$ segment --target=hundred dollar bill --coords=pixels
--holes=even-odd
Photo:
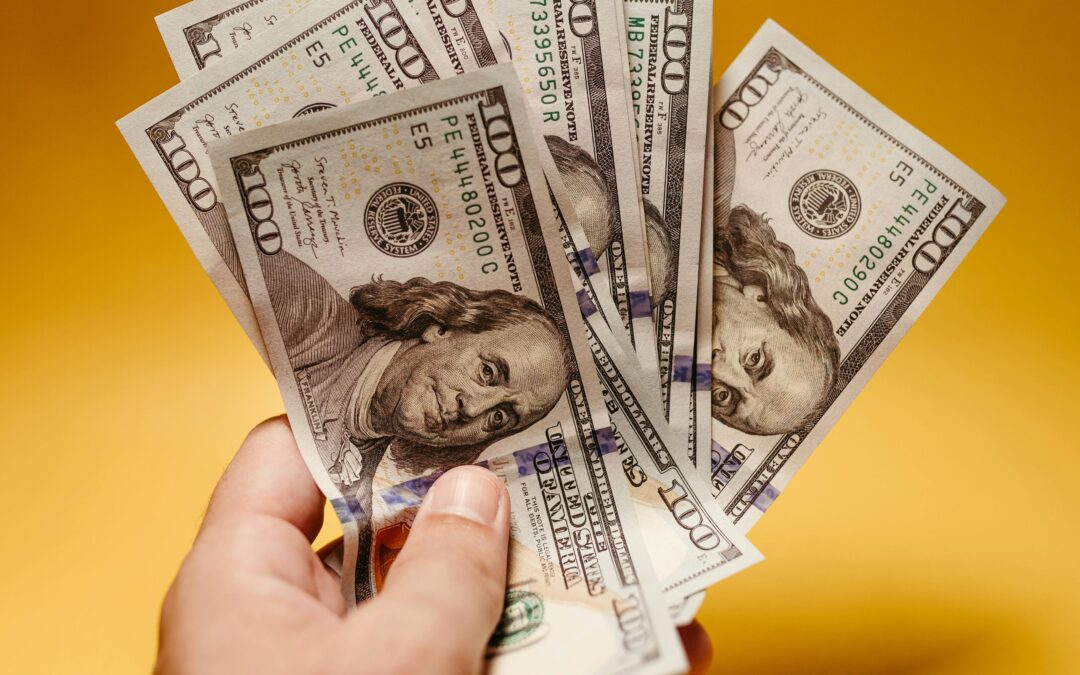
[[[689,421],[690,443],[690,456],[701,474],[711,480],[712,430],[711,403],[712,319],[712,295],[713,275],[712,271],[713,221],[713,181],[714,169],[712,144],[707,142],[704,169],[705,182],[703,188],[702,223],[699,253],[697,300],[700,307],[696,313],[694,374]],[[710,115],[706,136],[707,140],[713,137],[712,117]]]
[[[744,537],[735,532],[708,496],[708,483],[679,450],[686,444],[665,422],[656,391],[629,348],[612,331],[618,328],[603,320],[602,309],[612,304],[610,297],[606,297],[591,283],[596,277],[587,273],[586,248],[575,243],[583,240],[583,234],[570,206],[555,209],[566,256],[574,272],[575,288],[594,360],[602,375],[604,397],[616,429],[615,440],[625,475],[629,481],[638,519],[642,522],[648,553],[659,575],[668,603],[682,603],[684,596],[736,573],[762,559],[760,555]],[[554,203],[572,205],[543,138],[536,139]],[[681,605],[683,611],[695,609],[696,605]]]
[[[703,589],[763,559],[759,552],[733,528],[708,495],[708,482],[685,454],[686,439],[669,427],[663,416],[656,387],[646,380],[631,352],[624,349],[606,322],[598,319],[596,291],[589,283],[576,249],[566,241],[574,239],[574,230],[563,223],[564,249],[571,266],[581,312],[586,320],[586,333],[601,380],[604,399],[616,431],[614,437],[650,557],[657,572],[673,617],[680,625],[691,620],[700,602]],[[557,201],[564,199],[559,180],[552,180],[552,189]],[[545,163],[545,172],[552,175]]]
[[[250,0],[239,3],[235,0],[193,0],[156,17],[157,26],[176,70],[181,79],[185,79],[219,60],[251,43],[256,36],[292,16],[310,4],[313,0],[282,0],[275,2],[264,0]]]
[[[256,33],[271,26],[278,17],[290,15],[297,9],[295,0],[252,0],[239,4],[232,0],[195,0],[160,17],[158,23],[179,73],[184,76],[243,46]],[[408,0],[402,4],[415,11],[417,24],[438,37],[456,74],[510,60],[506,44],[493,25],[487,10],[470,0]],[[588,285],[596,309],[603,321],[618,321],[619,316],[610,292],[610,285],[597,265],[577,220],[573,218],[568,224],[567,245],[582,262],[583,281]],[[213,28],[242,24],[244,40],[230,38],[224,47],[212,33]],[[619,323],[613,323],[612,337],[624,345],[631,345],[630,338]],[[270,17],[265,21],[252,23],[256,15]]]
[[[700,591],[683,599],[677,604],[669,607],[669,612],[674,623],[678,626],[685,626],[693,622],[705,599],[706,595],[706,591]]]
[[[711,423],[710,406],[712,310],[696,312],[694,375],[693,393],[690,400],[689,433],[689,459],[706,481],[711,478],[710,469]],[[712,150],[710,144],[706,144],[705,181],[702,205],[702,220],[697,297],[701,307],[710,308],[712,295],[711,247],[712,243],[712,227],[704,225],[712,223]],[[680,604],[671,608],[673,620],[679,625],[686,625],[692,621],[703,603],[706,592],[702,591],[688,597]],[[711,138],[712,131],[710,119],[706,138]]]
[[[636,179],[632,139],[633,127],[627,112],[623,57],[619,48],[617,0],[529,0],[480,0],[491,14],[506,43],[541,132],[545,136],[589,247],[581,252],[590,264],[598,264],[606,283],[599,287],[610,293],[640,364],[650,378],[657,372],[641,206]]]
[[[673,611],[678,611],[685,598],[761,560],[761,554],[734,529],[717,504],[710,498],[708,483],[686,455],[687,433],[669,426],[663,418],[656,387],[648,387],[641,379],[640,372],[627,365],[628,357],[595,335],[590,326],[587,333],[610,416],[617,431],[615,438],[622,464],[646,539],[649,553],[668,602]]]
[[[628,59],[622,58],[620,68],[625,90],[628,94],[624,98],[627,109],[627,118],[634,121],[635,131],[637,126],[632,97],[633,90],[630,76]],[[615,0],[615,6],[618,26],[625,27],[627,23],[625,13],[625,3],[621,0]],[[618,30],[620,44],[619,49],[621,54],[628,54],[627,35],[625,30]],[[648,237],[644,214],[644,208],[642,203],[641,227],[642,227],[641,239],[648,245]],[[628,141],[632,146],[632,153],[633,157],[640,157],[636,133]],[[647,255],[646,260],[646,272],[648,273],[650,294],[652,290],[651,272]],[[634,173],[639,193],[641,188],[639,171]],[[650,303],[654,299],[650,295]]]
[[[411,6],[418,7],[421,20],[446,48],[447,55],[457,72],[468,72],[482,67],[511,62],[508,45],[495,26],[488,5],[470,0],[425,0],[427,6],[422,8],[419,0],[410,0]],[[580,278],[598,319],[610,324],[610,330],[601,330],[604,336],[617,340],[620,346],[630,353],[635,353],[630,337],[623,327],[618,310],[615,306],[607,279],[598,266],[577,216],[567,219],[557,206],[560,202],[568,212],[575,212],[562,180],[551,180],[553,190],[561,195],[555,199],[557,217],[563,226],[563,241],[568,257]],[[558,178],[559,172],[549,146],[558,142],[558,138],[540,135],[545,175]],[[424,22],[423,17],[437,17],[435,21]],[[455,18],[460,24],[455,28]],[[539,101],[529,101],[535,105]]]
[[[511,560],[505,611],[490,645],[493,669],[672,672],[686,665],[660,597],[619,470],[619,459],[599,390],[527,108],[511,66],[500,66],[222,140],[210,148],[231,224],[264,337],[298,443],[317,481],[341,517],[346,537],[342,572],[357,600],[375,593],[408,531],[414,508],[439,472],[458,464],[482,461],[503,478],[513,496]]]
[[[575,274],[576,290],[596,368],[601,375],[604,399],[616,431],[614,438],[650,556],[662,585],[673,616],[681,625],[693,617],[701,598],[684,598],[763,559],[757,550],[732,527],[708,495],[708,482],[685,454],[686,439],[670,428],[663,416],[656,387],[646,380],[634,357],[612,334],[608,323],[598,319],[596,290],[590,285],[576,248],[567,243],[577,235],[563,222],[564,251]],[[556,201],[565,200],[559,180],[551,181]],[[551,177],[547,162],[544,171]]]
[[[708,484],[695,464],[685,454],[685,427],[677,431],[666,422],[654,381],[633,356],[633,349],[613,334],[619,325],[596,319],[610,303],[590,272],[588,247],[577,242],[584,241],[579,218],[560,219],[564,248],[578,284],[576,288],[589,340],[604,388],[604,397],[617,432],[615,438],[653,564],[665,591],[665,599],[680,612],[679,617],[692,616],[701,599],[684,604],[684,597],[733,574],[762,559],[759,553],[742,537],[734,532],[708,494]],[[553,179],[550,184],[557,204],[575,204],[561,179]],[[561,177],[563,173],[553,169],[554,160],[540,148],[546,174]],[[535,100],[530,97],[535,118]]]
[[[760,554],[741,536],[734,532],[709,495],[708,483],[693,462],[686,456],[687,434],[685,425],[676,430],[667,423],[653,381],[614,333],[618,326],[595,320],[606,299],[591,282],[596,276],[589,274],[588,249],[580,244],[582,217],[559,220],[566,255],[575,273],[576,289],[590,344],[604,388],[604,397],[617,432],[615,438],[639,519],[643,524],[648,550],[668,600],[673,606],[678,604],[682,613],[695,611],[701,600],[684,604],[684,598],[761,560]],[[563,172],[555,170],[549,153],[541,148],[542,161],[557,204],[578,204],[566,188]],[[537,100],[527,95],[535,118]],[[549,137],[546,146],[556,151]]]
[[[239,3],[234,0],[194,0],[156,18],[159,29],[179,75],[183,79],[250,43],[256,35],[288,18],[310,4],[313,0],[249,0]],[[502,42],[484,43],[489,51],[480,53],[473,32],[495,34],[488,15],[478,11],[470,0],[404,0],[396,4],[404,11],[406,7],[415,14],[418,22],[432,35],[437,33],[456,73],[466,72],[473,65],[492,61],[497,57],[508,57]]]
[[[179,84],[119,121],[118,125],[191,247],[256,347],[263,349],[238,258],[206,150],[211,141],[434,80],[454,72],[436,37],[420,29],[412,12],[399,12],[389,0],[319,0],[289,20],[259,35],[249,45]]]
[[[705,136],[709,97],[712,29],[712,0],[623,0],[631,93],[638,138],[640,184],[644,211],[662,401],[667,418],[674,427],[689,432],[688,420],[694,380],[694,343],[697,305],[696,294],[705,144],[699,141]]]
[[[713,490],[720,506],[743,529],[750,528],[779,494],[1004,205],[1003,195],[935,143],[896,116],[773,22],[766,23],[727,71],[712,94],[715,162],[714,194],[712,394]]]
[[[722,572],[715,565],[710,578],[718,578],[735,572],[758,558],[757,554],[745,540],[734,542],[728,535],[704,540],[700,539],[701,530],[687,529],[685,517],[681,522],[683,502],[679,502],[678,510],[658,497],[659,484],[653,483],[651,492],[643,488],[645,500],[635,500],[639,507],[658,516],[650,521],[650,527],[658,531],[648,535],[650,553],[665,561],[664,569],[696,583],[703,583],[704,578],[686,574],[689,568],[696,564],[698,548],[703,545],[715,547],[719,541],[725,542],[719,548],[726,555]],[[328,91],[337,91],[350,86],[354,76],[348,69],[328,69],[315,74],[308,85]],[[576,218],[570,217],[563,233],[567,254],[580,260],[579,250],[588,251],[587,247],[575,245],[571,239],[581,240],[582,236]],[[599,333],[598,340],[606,344],[612,353],[621,353],[618,340],[614,339],[604,323],[590,320],[590,326]],[[651,461],[651,454],[642,447],[635,446],[639,434],[621,447],[630,449],[647,467]],[[592,310],[605,306],[603,295],[598,300],[595,294],[589,294],[583,307],[589,308],[585,315],[590,317]],[[482,54],[495,50],[485,50],[482,43],[483,31],[472,31],[469,36],[476,41],[475,53]],[[632,391],[647,391],[653,388],[644,383],[631,388],[625,384],[625,376],[619,374],[620,390]],[[619,360],[621,370],[632,374],[637,371],[636,363],[628,359]],[[434,58],[432,76],[453,71]],[[186,83],[186,95],[178,97],[180,101],[190,100],[190,96],[199,97],[197,88]],[[642,417],[642,424],[647,425],[662,421],[662,414],[650,414]],[[630,393],[622,395],[621,400],[632,400],[634,408],[644,405]],[[561,196],[563,192],[561,180],[552,180],[553,187]],[[662,432],[650,428],[645,437],[659,436]],[[214,82],[206,77],[204,70],[194,80]],[[231,56],[228,63],[239,62],[244,56]],[[213,71],[232,72],[231,68],[214,67]],[[171,98],[165,109],[171,110],[177,103]],[[681,481],[678,490],[688,490],[686,482]],[[697,493],[707,496],[707,489],[698,488]],[[651,475],[659,476],[664,472],[657,468]],[[571,203],[564,195],[559,197],[562,203]],[[293,22],[275,29],[285,31]],[[665,486],[669,489],[676,489],[670,480]],[[554,166],[549,154],[545,153],[545,158]],[[152,113],[150,119],[161,119]],[[307,12],[319,11],[317,6]],[[549,174],[558,175],[553,169]],[[672,473],[671,467],[667,467],[667,472]]]

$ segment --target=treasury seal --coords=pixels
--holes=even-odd
[[[439,217],[437,208],[431,197],[423,189],[407,183],[392,183],[381,188],[373,194],[366,205],[364,217],[365,232],[373,245],[383,252],[395,257],[411,257],[423,251],[434,241],[438,226]]]
[[[805,174],[794,184],[789,197],[789,211],[797,226],[811,236],[822,239],[831,239],[842,235],[852,229],[861,213],[861,198],[852,181],[840,173],[829,170],[817,170]]]

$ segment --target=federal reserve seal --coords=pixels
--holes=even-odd
[[[434,241],[437,232],[439,219],[437,207],[429,195],[419,187],[406,183],[393,183],[380,188],[370,198],[365,209],[364,223],[367,236],[375,247],[393,257],[410,257],[422,252]]]
[[[830,239],[843,235],[854,226],[861,212],[861,198],[852,181],[840,173],[829,170],[817,170],[805,174],[794,184],[789,197],[789,211],[797,226],[811,236],[822,239]]]
[[[323,103],[314,103],[306,106],[297,111],[293,116],[293,119],[335,108],[335,104],[322,102]]]

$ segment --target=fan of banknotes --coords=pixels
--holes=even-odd
[[[512,500],[512,543],[504,614],[489,644],[489,667],[533,672],[677,672],[687,666],[674,626],[692,619],[706,588],[762,559],[745,537],[1004,204],[1003,197],[973,172],[853,84],[776,24],[768,21],[711,89],[712,3],[700,0],[247,0],[196,0],[157,18],[181,82],[120,121],[119,127],[200,261],[275,376],[306,463],[343,522],[342,590],[352,603],[377,595],[425,493],[440,473],[463,462],[485,465],[505,481]]]

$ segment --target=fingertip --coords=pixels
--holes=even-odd
[[[438,478],[425,498],[417,519],[429,518],[435,515],[457,516],[494,529],[501,535],[508,534],[509,498],[505,484],[488,469],[473,465],[454,467]]]
[[[708,672],[713,656],[713,648],[708,634],[700,623],[696,620],[684,626],[679,626],[678,631],[684,647],[690,666],[690,675],[700,675]]]
[[[214,490],[204,520],[204,528],[216,521],[240,515],[265,515],[286,521],[301,530],[310,541],[317,535],[322,525],[324,497],[316,485],[302,457],[289,423],[284,414],[262,421],[250,431],[226,469]]]

